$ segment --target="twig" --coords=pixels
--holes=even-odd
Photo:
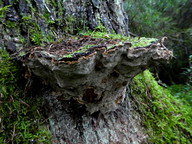
[[[133,33],[129,31],[129,34],[135,37],[138,37],[138,35]]]
[[[13,142],[15,135],[16,137],[15,132],[15,124],[13,127],[13,131],[11,139],[11,143],[14,144],[14,142]]]
[[[30,105],[25,102],[24,101],[20,99],[19,101],[21,101],[19,102],[25,105],[28,107],[30,107]]]

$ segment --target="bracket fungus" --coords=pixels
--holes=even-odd
[[[130,39],[125,40],[115,39],[94,38],[90,36],[80,36],[78,37],[71,37],[61,41],[50,44],[44,47],[34,47],[17,52],[16,57],[24,63],[31,71],[35,75],[41,78],[43,81],[52,86],[55,92],[57,92],[56,97],[61,98],[66,101],[72,99],[80,104],[85,105],[87,110],[91,113],[99,111],[102,113],[106,113],[117,109],[119,103],[123,102],[126,94],[126,90],[132,78],[149,67],[150,66],[157,64],[163,61],[167,61],[173,56],[172,51],[169,50],[162,44],[163,38],[159,40],[155,39],[137,38],[137,41],[131,42]],[[147,41],[146,46],[137,47],[138,41]]]

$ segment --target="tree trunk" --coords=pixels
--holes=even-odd
[[[64,2],[65,10],[65,17],[71,16],[75,17],[75,21],[73,24],[73,29],[77,29],[76,28],[81,26],[86,27],[86,26],[92,29],[95,29],[98,25],[102,24],[105,28],[107,28],[109,32],[113,32],[118,33],[124,35],[128,35],[128,19],[126,14],[123,9],[123,4],[122,0],[105,0],[107,1],[99,0],[68,0]]]
[[[134,105],[127,95],[125,102],[119,106],[119,107],[116,111],[108,113],[103,115],[98,112],[93,113],[92,115],[87,112],[85,106],[78,103],[72,100],[69,101],[59,100],[49,93],[49,94],[45,95],[45,104],[47,108],[47,113],[49,118],[50,126],[51,131],[53,135],[53,143],[58,144],[58,143],[77,144],[77,143],[88,144],[92,143],[97,144],[116,144],[141,143],[145,141],[146,136],[144,130],[141,126],[141,119],[139,115],[133,106]]]
[[[59,0],[55,1],[49,0],[30,0],[32,1],[20,0],[16,1],[12,0],[3,0],[0,4],[1,7],[8,6],[7,8],[1,10],[0,25],[0,48],[7,48],[8,51],[13,52],[18,48],[20,49],[25,46],[36,44],[38,45],[59,39],[64,35],[72,34],[76,34],[77,32],[84,31],[91,29],[93,30],[97,27],[102,25],[111,33],[113,32],[128,36],[129,35],[128,28],[128,19],[126,14],[123,9],[123,4],[122,0],[105,0],[107,1],[99,0]]]

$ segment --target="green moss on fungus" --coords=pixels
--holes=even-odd
[[[184,104],[178,99],[172,96],[168,90],[158,85],[151,73],[147,70],[145,72],[135,77],[131,86],[132,86],[132,95],[135,102],[136,100],[141,116],[142,114],[144,124],[146,128],[149,138],[148,140],[153,143],[173,143],[190,144],[192,141],[191,142],[192,132],[192,112],[191,114],[192,108],[188,105]]]
[[[80,33],[80,35],[82,35],[86,37],[90,37],[90,39],[92,38],[99,39],[103,39],[102,42],[104,43],[111,40],[116,40],[118,41],[114,44],[109,44],[107,45],[107,49],[109,49],[119,45],[122,45],[127,42],[131,43],[133,45],[129,48],[144,47],[148,46],[152,43],[156,42],[158,39],[153,38],[137,37],[132,38],[130,37],[126,37],[119,34],[111,34],[104,32],[89,32],[89,31],[85,33]],[[95,46],[100,45],[100,43],[96,43],[94,44],[88,44],[78,48],[78,50],[74,51],[73,51],[62,56],[61,59],[64,58],[71,58],[75,56],[75,54],[79,53],[83,53],[87,51],[90,48]],[[78,36],[74,36],[69,38],[72,39],[76,40],[80,37]],[[61,42],[63,41],[59,41],[57,42]]]
[[[85,33],[81,33],[79,34],[85,35],[92,36],[90,37],[97,38],[112,39],[117,39],[122,41],[120,42],[128,42],[132,43],[132,47],[130,48],[143,47],[150,45],[150,44],[155,42],[159,39],[153,38],[137,37],[128,37],[118,34],[112,34],[101,32],[89,32],[89,31]]]

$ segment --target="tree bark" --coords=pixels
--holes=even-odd
[[[8,51],[14,51],[19,48],[20,49],[25,46],[36,44],[38,45],[44,43],[56,40],[66,35],[71,34],[75,34],[81,31],[93,30],[97,27],[103,25],[110,33],[115,32],[127,36],[129,35],[128,28],[128,18],[126,13],[124,12],[122,0],[105,0],[107,1],[99,0],[59,0],[55,1],[49,0],[33,0],[29,1],[25,0],[20,0],[16,1],[12,0],[3,0],[0,4],[1,7],[10,6],[6,9],[2,10],[2,15],[0,18],[0,48],[7,48]],[[39,40],[36,40],[35,37],[39,37]]]
[[[118,33],[123,35],[127,35],[129,34],[128,29],[128,19],[126,14],[123,9],[123,4],[122,0],[105,0],[107,1],[99,0],[66,0],[64,4],[65,8],[65,15],[66,17],[70,15],[71,17],[71,15],[75,17],[76,21],[73,25],[73,28],[77,28],[75,27],[80,25],[87,26],[92,29],[94,29],[100,24],[101,24],[106,28],[107,28],[109,32],[113,32]]]
[[[127,95],[125,102],[119,106],[119,107],[116,111],[103,115],[98,112],[91,115],[87,113],[85,108],[83,105],[79,104],[74,101],[70,100],[71,101],[65,101],[59,100],[49,93],[44,95],[45,101],[45,106],[47,109],[47,113],[49,117],[50,127],[51,131],[53,135],[53,143],[58,144],[58,143],[65,144],[63,143],[71,144],[75,144],[79,143],[88,144],[92,143],[99,144],[117,144],[140,143],[145,142],[146,138],[145,131],[144,133],[144,128],[142,128],[140,123],[141,119],[139,115],[136,111],[133,106],[134,105]]]

